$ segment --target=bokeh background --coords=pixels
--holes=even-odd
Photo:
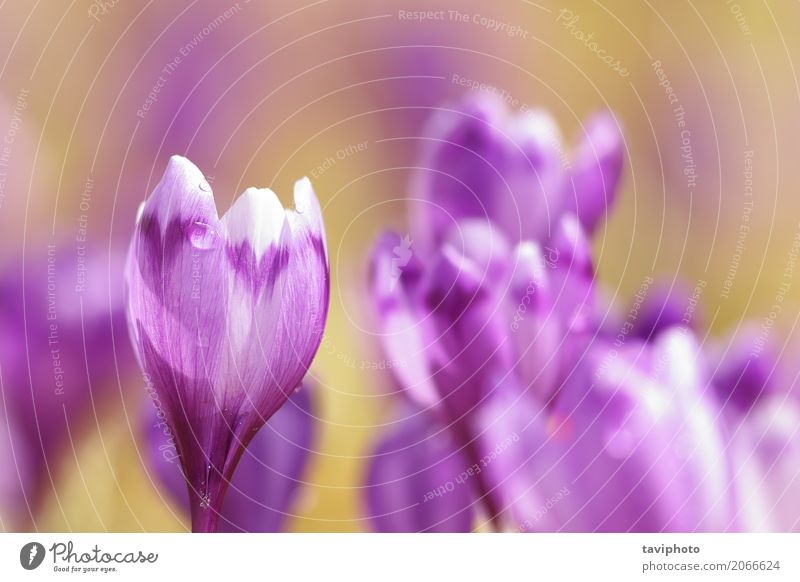
[[[375,3],[335,0],[307,2],[73,0],[69,2],[5,2],[0,5],[0,137],[3,141],[0,201],[0,263],[6,276],[45,286],[45,270],[39,266],[52,244],[68,277],[77,277],[81,239],[100,260],[90,271],[104,297],[113,294],[138,207],[160,178],[170,154],[187,155],[210,178],[221,213],[249,185],[270,186],[288,205],[294,180],[308,174],[322,203],[329,241],[332,282],[331,310],[325,338],[311,371],[318,386],[319,427],[311,463],[288,525],[291,531],[369,531],[360,488],[376,432],[388,416],[389,374],[373,365],[381,360],[366,285],[368,248],[387,226],[404,231],[410,172],[418,160],[419,137],[433,109],[461,98],[473,83],[496,87],[511,108],[544,107],[558,120],[567,144],[574,143],[584,117],[599,109],[611,109],[624,128],[627,160],[617,207],[594,241],[599,275],[611,302],[625,305],[647,275],[706,283],[699,307],[711,336],[722,336],[746,317],[761,323],[776,300],[793,240],[800,229],[800,177],[796,141],[800,131],[800,4],[751,0],[709,2],[547,1],[399,1]],[[110,354],[87,353],[85,359],[114,358],[117,373],[80,423],[71,425],[70,445],[50,468],[48,486],[30,529],[66,531],[185,531],[186,519],[155,486],[142,460],[138,419],[147,403],[145,384],[127,347],[119,344]],[[794,353],[800,285],[790,286],[774,324],[774,337],[785,354]],[[662,70],[685,112],[696,177],[686,177],[680,129],[658,71]],[[586,33],[620,64],[615,71],[572,32]],[[401,15],[414,10],[445,11],[442,20],[412,21]],[[517,27],[512,35],[472,21],[476,14]],[[749,232],[742,242],[740,227],[750,185],[753,203]],[[565,25],[563,9],[580,18],[572,29]],[[745,175],[746,159],[752,162],[752,186]],[[94,302],[89,289],[82,293],[86,306]],[[464,23],[448,11],[469,15]],[[30,368],[51,365],[34,359]]]

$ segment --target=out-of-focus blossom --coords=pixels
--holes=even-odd
[[[732,472],[716,401],[704,379],[702,356],[691,333],[677,329],[663,333],[653,344],[631,343],[613,357],[608,345],[595,345],[550,408],[538,407],[515,391],[503,391],[482,411],[487,435],[480,443],[499,441],[511,430],[519,435],[519,441],[493,460],[485,469],[493,487],[502,492],[502,502],[515,528],[525,531],[722,531],[736,528]]]
[[[533,110],[511,115],[500,98],[488,93],[474,93],[453,109],[444,109],[433,116],[426,137],[427,143],[420,166],[412,186],[411,197],[417,199],[412,207],[412,221],[418,229],[417,236],[421,243],[437,245],[455,222],[465,218],[487,219],[497,224],[511,241],[530,240],[547,242],[565,211],[576,215],[590,235],[612,204],[623,165],[624,147],[617,122],[607,113],[597,114],[587,122],[579,145],[571,155],[565,152],[559,130],[553,119],[545,111]]]
[[[777,391],[777,378],[780,373],[776,348],[770,335],[762,335],[762,329],[749,322],[708,350],[709,366],[713,374],[713,383],[718,393],[718,397],[724,405],[731,404],[745,412],[761,399]]]
[[[158,395],[173,432],[189,488],[193,530],[212,531],[216,528],[224,497],[238,460],[253,436],[299,386],[320,344],[328,307],[329,275],[326,243],[320,207],[307,178],[295,184],[295,210],[285,210],[272,190],[249,188],[220,219],[210,187],[202,173],[187,159],[172,157],[164,177],[140,211],[127,265],[129,325],[139,360]]]
[[[497,375],[511,364],[511,345],[505,333],[510,322],[502,300],[509,283],[509,247],[502,234],[487,223],[457,225],[436,254],[415,263],[408,272],[397,268],[396,249],[402,242],[396,233],[386,233],[376,245],[371,270],[371,286],[377,305],[381,338],[390,358],[401,352],[405,361],[413,362],[410,366],[398,368],[399,379],[410,396],[421,406],[434,408],[446,422],[459,422],[485,397]]]
[[[121,281],[122,271],[117,257],[101,257],[96,253],[84,251],[77,255],[74,246],[66,242],[62,245],[51,245],[41,254],[5,269],[0,282],[0,365],[7,420],[11,424],[14,449],[25,451],[26,461],[32,474],[25,493],[31,508],[35,508],[55,478],[65,454],[71,454],[73,442],[83,434],[85,425],[93,422],[92,412],[100,408],[114,383],[132,368],[133,360],[127,339]]]
[[[219,530],[225,532],[281,532],[300,489],[303,476],[309,461],[314,433],[314,416],[310,384],[296,391],[256,434],[242,456],[224,501]],[[188,514],[190,509],[186,482],[181,471],[176,445],[163,414],[156,407],[148,405],[145,430],[147,459],[159,484]]]
[[[707,349],[709,365],[717,398],[723,409],[730,442],[729,447],[735,470],[735,483],[739,499],[737,515],[744,531],[788,532],[800,530],[800,402],[790,388],[796,380],[796,364],[788,360],[780,361],[774,339],[756,324],[749,321]]]
[[[685,326],[696,331],[699,327],[702,309],[697,304],[697,299],[693,297],[693,292],[680,280],[671,281],[656,281],[642,297],[640,306],[637,311],[631,335],[645,340],[653,339],[664,330],[674,326]]]
[[[408,407],[409,414],[392,425],[386,432],[372,456],[365,487],[366,505],[373,527],[380,532],[471,532],[473,516],[475,473],[466,457],[460,452],[450,434],[434,420],[427,418],[425,413]]]
[[[736,473],[736,486],[740,498],[737,514],[745,531],[763,532],[800,532],[800,404],[793,395],[773,394],[762,399],[743,415],[737,415],[730,419],[732,437],[730,447]]]

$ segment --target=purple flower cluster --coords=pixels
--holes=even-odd
[[[585,123],[579,144],[566,155],[556,125],[546,113],[536,111],[511,115],[497,99],[481,94],[436,114],[426,135],[422,164],[412,183],[409,234],[386,233],[376,242],[369,278],[386,356],[410,363],[393,371],[405,397],[373,456],[367,477],[367,508],[377,531],[468,531],[481,524],[514,531],[722,531],[744,529],[798,529],[796,443],[790,417],[800,409],[788,395],[778,396],[785,422],[773,423],[768,415],[776,357],[748,352],[746,336],[711,347],[694,336],[692,317],[685,317],[678,286],[657,286],[637,303],[635,323],[605,309],[595,276],[590,239],[612,205],[624,165],[624,142],[615,118],[601,113]],[[784,486],[778,500],[762,491],[752,495],[767,505],[753,522],[751,492]],[[743,485],[746,469],[756,484]]]

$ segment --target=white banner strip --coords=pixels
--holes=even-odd
[[[227,534],[205,535],[171,534],[34,534],[0,534],[0,580],[169,580],[168,576],[225,582],[256,579],[272,580],[379,581],[415,582],[419,581],[566,580],[718,580],[727,582],[734,580],[800,581],[800,534],[466,534],[462,535],[278,534]]]

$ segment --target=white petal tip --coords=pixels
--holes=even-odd
[[[277,243],[280,238],[286,216],[286,212],[275,193],[269,188],[260,189],[251,187],[246,190],[235,202],[223,217],[222,221],[226,228],[229,242],[236,244],[246,242],[252,247],[258,258],[273,244]]]
[[[586,125],[586,131],[587,135],[584,139],[588,142],[600,156],[610,153],[615,153],[622,148],[623,139],[620,127],[617,121],[611,113],[605,111],[601,111],[593,115],[588,121]]]
[[[169,160],[162,180],[162,184],[169,187],[170,192],[175,192],[175,185],[180,185],[179,191],[186,192],[191,192],[197,195],[201,198],[207,198],[213,200],[213,196],[212,189],[205,176],[202,172],[195,164],[185,157],[178,155],[172,155]]]
[[[300,214],[302,214],[311,209],[318,207],[318,203],[310,179],[306,177],[296,181],[294,187],[294,197],[295,211]]]
[[[550,113],[541,109],[530,109],[521,114],[522,124],[526,134],[527,133],[540,137],[561,140],[560,128]]]

